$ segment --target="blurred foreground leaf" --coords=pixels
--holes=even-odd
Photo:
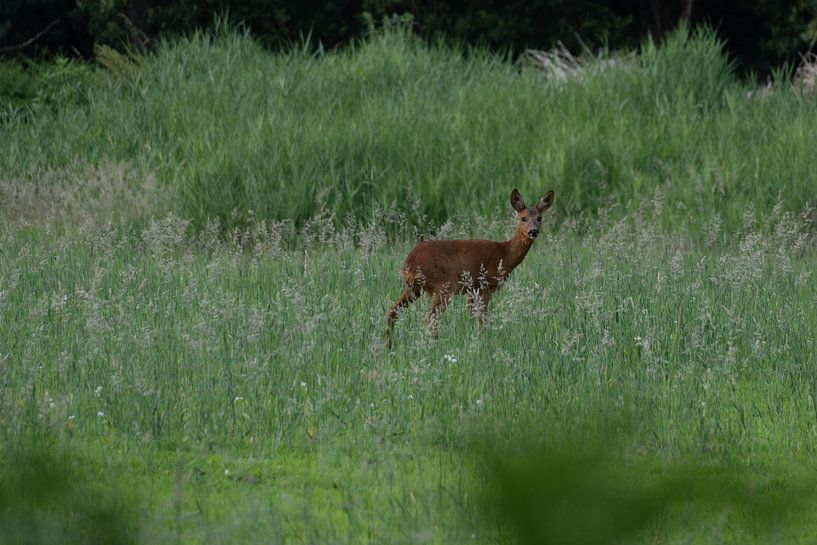
[[[664,534],[683,533],[683,525],[717,519],[740,520],[740,527],[750,529],[756,537],[774,535],[814,503],[816,480],[811,476],[795,475],[796,469],[784,476],[768,477],[738,465],[701,457],[668,461],[646,454],[634,452],[620,431],[616,437],[608,430],[597,434],[585,433],[570,437],[561,436],[536,445],[496,446],[487,440],[478,447],[488,473],[487,508],[496,515],[500,529],[509,530],[521,544],[609,544],[627,542],[652,530]]]
[[[88,472],[81,467],[78,460],[54,445],[54,441],[39,439],[23,440],[13,445],[5,445],[0,466],[0,544],[75,544],[123,545],[136,542],[134,534],[134,511],[124,495],[110,487],[110,483],[92,479]]]

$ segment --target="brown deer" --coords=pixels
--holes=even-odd
[[[432,297],[432,306],[428,318],[432,333],[436,337],[438,318],[455,294],[466,294],[469,310],[481,320],[484,316],[491,296],[525,258],[534,240],[539,234],[542,213],[552,206],[554,195],[553,191],[548,191],[534,207],[527,207],[518,190],[514,188],[509,201],[519,217],[517,227],[512,238],[503,242],[484,240],[445,240],[427,241],[417,244],[408,255],[402,270],[404,289],[399,299],[389,312],[387,318],[386,340],[387,348],[391,350],[391,338],[399,310],[415,301],[424,291]]]

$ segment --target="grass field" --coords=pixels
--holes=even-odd
[[[747,97],[750,86],[734,79],[712,35],[681,33],[660,48],[646,47],[640,56],[595,59],[565,83],[484,53],[425,46],[394,28],[348,50],[313,55],[306,49],[271,55],[238,35],[196,36],[136,60],[107,61],[106,70],[61,65],[64,96],[6,107],[0,126],[0,423],[3,467],[0,492],[0,541],[126,543],[812,543],[815,531],[815,451],[817,447],[817,307],[813,152],[816,100],[783,80],[768,95]],[[397,324],[394,352],[384,349],[385,313],[400,293],[399,269],[410,247],[421,238],[507,238],[514,227],[507,196],[516,185],[530,201],[552,186],[557,199],[533,251],[492,301],[486,324],[479,328],[460,301],[445,313],[436,340],[425,327],[426,299],[409,308]],[[40,487],[27,485],[30,474],[55,476]]]
[[[596,421],[600,411],[633,421],[631,435],[605,457],[648,452],[659,466],[689,459],[713,464],[759,485],[813,468],[816,417],[814,364],[817,296],[812,275],[816,259],[794,218],[781,218],[772,232],[749,230],[709,247],[647,227],[614,222],[582,235],[568,225],[553,225],[493,303],[487,323],[480,330],[459,303],[444,316],[438,340],[429,338],[423,318],[429,304],[417,303],[398,322],[395,352],[384,351],[384,313],[399,291],[398,269],[409,244],[387,244],[366,232],[337,232],[320,242],[303,240],[299,249],[282,248],[276,229],[256,230],[248,247],[196,233],[183,221],[170,217],[149,225],[141,234],[113,228],[61,236],[24,229],[3,234],[0,297],[3,368],[2,423],[7,442],[44,428],[78,451],[101,479],[142,491],[148,529],[163,538],[195,542],[254,540],[309,542],[493,542],[496,533],[474,523],[481,520],[473,501],[481,483],[469,444],[485,433],[501,444],[546,439]],[[712,513],[730,523],[688,522],[679,538],[767,542],[774,534],[733,523],[727,508]],[[785,525],[775,528],[789,543],[809,537],[810,523],[802,535]]]

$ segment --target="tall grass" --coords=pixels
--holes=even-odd
[[[112,69],[108,84],[92,84],[63,106],[31,116],[9,113],[0,130],[0,171],[7,185],[37,184],[43,172],[61,173],[68,185],[106,164],[125,164],[134,174],[130,189],[147,203],[137,209],[148,217],[172,212],[202,228],[211,217],[226,225],[246,223],[250,211],[263,218],[305,220],[324,211],[341,224],[348,214],[366,218],[375,210],[396,208],[414,224],[424,226],[466,214],[489,215],[515,185],[525,193],[554,188],[559,196],[558,215],[592,217],[604,206],[621,218],[659,191],[672,199],[663,220],[667,225],[703,224],[717,213],[730,230],[737,228],[747,208],[762,216],[777,202],[794,212],[813,204],[817,181],[812,158],[817,109],[813,95],[794,94],[784,81],[769,96],[747,98],[747,87],[735,78],[721,43],[711,31],[682,29],[659,45],[647,42],[638,56],[589,59],[577,76],[557,82],[538,70],[480,50],[459,50],[443,45],[426,45],[401,26],[391,26],[346,49],[323,52],[306,43],[281,53],[267,53],[245,35],[227,31],[197,33],[184,40],[163,44],[139,62],[102,60]],[[158,180],[158,187],[142,188],[144,178]]]

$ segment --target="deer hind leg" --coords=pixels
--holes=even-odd
[[[392,337],[394,326],[399,314],[398,313],[400,309],[406,307],[416,300],[420,294],[420,290],[414,287],[407,285],[396,303],[388,313],[387,318],[387,326],[385,334],[386,338],[386,347],[390,350],[392,346]]]
[[[444,311],[451,299],[452,294],[447,291],[437,291],[433,293],[432,300],[432,306],[428,317],[428,321],[432,336],[436,338],[437,337],[439,316]]]

